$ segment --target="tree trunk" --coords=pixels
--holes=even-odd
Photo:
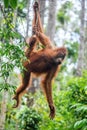
[[[29,16],[29,12],[30,8],[29,10],[30,4],[30,0],[28,0],[27,9],[27,14],[26,19],[27,23],[26,32],[26,38],[28,36],[29,26],[29,20],[30,22]]]
[[[57,0],[50,0],[49,3],[49,10],[48,23],[46,33],[48,35],[53,42],[54,40],[55,30],[56,16],[56,10]]]
[[[42,24],[43,26],[44,22],[44,18],[45,10],[45,6],[46,0],[39,0],[40,6],[40,13]]]
[[[84,69],[87,70],[87,25],[86,25],[85,38],[85,42],[84,55]]]
[[[86,25],[85,30],[85,42],[84,55],[85,56],[84,61],[84,69],[87,70],[87,8],[86,4],[87,6],[87,1],[85,1],[85,12],[86,16],[85,27]]]
[[[8,96],[8,92],[6,91],[4,91],[2,97],[1,107],[0,120],[0,130],[4,130],[5,121],[6,117],[7,104]]]
[[[84,50],[85,46],[84,39],[84,24],[85,10],[85,0],[81,0],[81,10],[80,17],[81,21],[80,32],[80,42],[78,54],[78,59],[77,66],[77,70],[76,74],[79,76],[83,75],[82,74],[82,70],[84,67]]]
[[[16,29],[17,16],[17,8],[14,12],[13,23]]]

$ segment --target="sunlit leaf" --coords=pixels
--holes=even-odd
[[[82,119],[84,120],[77,121],[74,126],[75,129],[81,129],[84,125],[85,127],[87,123],[87,119]]]
[[[15,9],[17,6],[17,0],[10,0],[10,3],[11,7]]]
[[[5,9],[6,8],[7,8],[9,4],[9,0],[4,0]]]

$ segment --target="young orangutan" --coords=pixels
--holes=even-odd
[[[52,47],[50,39],[43,33],[43,30],[40,17],[39,10],[39,6],[37,2],[36,1],[33,7],[34,11],[33,29],[33,33],[34,35],[29,39],[27,41],[29,45],[29,47],[26,52],[25,54],[28,60],[26,60],[23,64],[25,68],[24,72],[24,76],[22,78],[22,84],[17,88],[15,96],[12,98],[14,99],[18,102],[17,103],[14,107],[17,107],[19,105],[20,97],[25,93],[26,93],[30,86],[29,85],[31,74],[32,73],[33,73],[39,76],[39,75],[42,76],[42,86],[47,99],[48,104],[50,109],[50,117],[53,119],[55,115],[55,109],[52,97],[52,81],[55,76],[56,72],[59,70],[60,66],[63,61],[65,57],[67,52],[66,48],[63,47],[59,48],[54,48]],[[34,52],[34,49],[38,41],[44,45],[45,47],[45,48],[36,52]]]

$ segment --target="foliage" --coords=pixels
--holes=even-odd
[[[27,3],[27,1],[22,1],[24,0],[18,2],[17,11],[17,15],[22,18],[26,18],[26,12],[24,12],[24,7],[26,7]]]
[[[78,78],[76,77],[77,78],[73,78],[69,81],[69,85],[68,83],[70,89],[71,95],[70,93],[71,99],[70,97],[71,105],[71,110],[73,110],[73,113],[77,120],[74,126],[75,129],[77,130],[81,129],[82,130],[86,130],[87,128],[87,115],[86,117],[87,113],[87,97],[86,99],[87,95],[87,72],[85,71],[84,70],[83,76]]]
[[[15,129],[17,125],[17,121],[18,123],[16,116],[16,114],[18,111],[14,109],[13,111],[12,106],[9,101],[7,108],[6,115],[5,129],[6,130],[10,130],[8,129],[15,130]]]
[[[70,17],[68,13],[69,11],[69,9],[71,9],[73,5],[72,2],[68,1],[66,1],[62,6],[58,12],[57,17],[58,21],[63,25],[66,24],[64,23],[70,21]]]
[[[13,121],[13,126],[10,127],[17,127],[14,125],[17,125],[18,129],[18,130],[22,129],[31,130],[35,129],[44,130],[59,130],[77,130],[81,129],[82,130],[86,130],[87,128],[87,107],[87,73],[85,72],[84,72],[82,77],[66,77],[66,79],[62,79],[61,82],[64,82],[60,84],[62,84],[64,83],[65,88],[61,89],[61,91],[59,91],[57,86],[58,86],[57,82],[53,84],[53,95],[54,101],[56,108],[56,115],[54,120],[50,120],[49,115],[49,107],[45,104],[47,103],[45,98],[41,92],[39,91],[34,95],[33,96],[35,100],[34,106],[31,108],[30,109],[24,106],[20,109],[20,111],[18,110],[12,113],[8,113],[10,114],[8,115],[13,117],[11,118],[13,119],[9,118],[10,121]],[[8,118],[7,119],[7,124],[12,125],[12,122],[8,122]],[[14,110],[12,110],[7,111],[10,112]],[[15,115],[15,116],[11,116],[13,115]],[[17,124],[15,124],[16,122]],[[36,122],[36,126],[35,124]],[[15,129],[11,129],[13,130]],[[66,80],[67,79],[69,80]],[[31,127],[32,126],[34,127]]]
[[[68,53],[68,57],[71,61],[72,59],[73,64],[74,63],[77,61],[78,53],[78,42],[75,42],[65,41],[65,43],[67,46]]]
[[[3,23],[3,28],[0,29],[0,77],[2,77],[2,79],[0,83],[0,90],[4,89],[5,90],[11,90],[13,91],[15,87],[15,86],[10,84],[8,81],[9,77],[11,76],[13,71],[14,71],[14,69],[18,67],[21,70],[19,71],[23,71],[24,67],[23,69],[22,61],[26,59],[24,55],[24,42],[22,37],[18,32],[14,31],[13,16],[14,16],[13,9],[10,7],[6,8],[3,11],[4,18]]]
[[[17,0],[4,0],[4,4],[6,8],[10,6],[9,5],[13,8],[15,9],[17,5]]]
[[[70,101],[69,97],[69,93],[68,89],[67,91],[61,90],[63,91],[58,91],[57,85],[56,87],[54,83],[53,89],[54,87],[53,93],[54,91],[53,95],[56,108],[56,115],[54,119],[55,120],[50,120],[49,115],[49,107],[46,107],[46,102],[44,102],[44,98],[41,94],[40,97],[39,99],[38,97],[37,104],[38,107],[37,108],[42,114],[42,121],[39,126],[40,128],[40,130],[59,130],[57,129],[62,130],[73,130],[74,123],[74,119],[73,115],[69,109],[69,105]]]
[[[84,72],[82,77],[70,76],[65,76],[68,75],[66,71],[63,71],[66,73],[61,73],[60,77],[58,74],[58,77],[53,86],[53,95],[56,108],[56,116],[54,120],[50,120],[49,117],[49,107],[47,106],[45,98],[42,95],[42,93],[38,92],[34,95],[33,96],[35,100],[34,106],[30,109],[24,106],[20,106],[22,108],[13,110],[12,107],[12,103],[10,103],[11,99],[10,101],[11,96],[9,99],[8,106],[6,114],[6,117],[5,130],[10,130],[8,129],[15,130],[15,129],[22,130],[74,130],[87,130],[87,73],[86,71]],[[24,69],[22,65],[21,59],[26,60],[25,56],[24,55],[24,50],[23,50],[25,45],[23,37],[17,32],[17,28],[20,24],[22,26],[21,22],[17,23],[19,21],[16,21],[16,25],[12,24],[14,23],[14,16],[15,18],[14,10],[17,6],[17,18],[22,17],[20,18],[25,18],[26,16],[26,11],[24,11],[25,7],[26,9],[27,1],[20,0],[22,1],[14,0],[4,0],[5,9],[4,7],[3,10],[0,14],[1,20],[0,27],[0,92],[3,88],[3,90],[10,90],[11,92],[15,90],[16,84],[15,82],[13,86],[11,83],[12,82],[16,79],[16,75],[14,79],[13,77],[12,72],[14,73],[15,66],[16,67],[20,68],[20,72]],[[71,20],[70,10],[71,10],[73,6],[72,2],[68,1],[64,1],[62,5],[58,12],[57,17],[57,19],[61,25],[61,27],[63,30],[65,25],[66,29],[66,33],[67,31],[67,26],[69,23],[69,31],[72,30],[70,20]],[[77,55],[78,47],[78,42],[73,42],[71,41],[72,39],[69,41],[67,40],[63,42],[67,45],[68,53],[68,57],[70,61],[71,59],[73,63],[76,63],[77,58],[78,54]],[[74,27],[74,29],[75,33],[79,32],[78,26]],[[78,24],[79,25],[77,21],[74,21],[73,25],[77,25]],[[12,81],[8,79],[11,79],[8,77],[12,77]],[[60,89],[59,91],[58,86],[62,86],[61,87]],[[68,69],[64,66],[63,70],[64,69]],[[64,74],[65,78],[63,80],[63,76]],[[0,100],[2,98],[0,93]],[[75,11],[74,14],[75,16]]]
[[[41,116],[40,113],[38,113],[35,109],[26,107],[27,106],[22,106],[22,108],[21,108],[19,112],[19,110],[15,110],[14,108],[14,111],[10,105],[8,105],[8,111],[6,113],[6,117],[5,130],[9,130],[11,127],[12,130],[16,130],[14,129],[18,128],[18,130],[38,130],[39,124],[41,120]]]
[[[38,126],[40,121],[41,121],[41,117],[40,113],[39,113],[33,109],[32,108],[24,107],[21,111],[20,109],[20,113],[19,111],[17,118],[18,116],[18,122],[20,130],[22,129],[27,130],[38,130]]]
[[[17,46],[13,44],[5,43],[3,44],[2,42],[0,45],[0,56],[2,57],[1,61],[2,59],[1,66],[1,70],[2,76],[9,76],[9,74],[13,69],[15,66],[19,67],[20,65],[22,69],[22,66],[21,59],[23,59],[24,53],[21,49],[20,46]]]
[[[50,120],[48,117],[48,107],[44,107],[46,106],[46,102],[43,102],[44,98],[41,94],[40,97],[37,101],[37,105],[41,107],[37,107],[37,108],[42,114],[42,121],[39,126],[40,128],[40,130],[58,130],[56,129],[63,130],[77,130],[81,129],[82,130],[86,130],[87,128],[87,97],[87,73],[85,72],[82,77],[67,77],[65,78],[69,80],[66,80],[64,79],[64,86],[67,86],[60,91],[58,91],[57,84],[54,84],[54,88],[53,92],[54,100],[56,108],[56,116],[54,120]],[[44,111],[40,111],[43,110],[44,108]]]
[[[82,130],[87,130],[87,119],[83,119],[81,120],[76,122],[74,126],[75,129],[77,130],[81,129]]]

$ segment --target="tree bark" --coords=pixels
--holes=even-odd
[[[85,56],[84,61],[84,69],[87,70],[87,19],[86,20],[85,21],[85,43],[84,56]],[[85,15],[86,13],[87,14],[87,7],[86,8],[87,2],[86,0],[85,2]],[[86,17],[87,18],[87,15],[86,15]]]
[[[56,17],[56,10],[57,0],[50,0],[49,3],[49,10],[48,23],[46,33],[50,38],[53,42],[54,40],[55,31]]]
[[[87,70],[87,26],[86,24],[86,28],[85,31],[86,29],[85,34],[85,42],[84,55],[84,69]]]
[[[6,117],[7,104],[8,96],[8,92],[6,91],[4,91],[2,97],[1,107],[0,120],[0,130],[4,130],[5,121]]]
[[[82,74],[82,71],[84,67],[84,50],[85,46],[84,39],[84,25],[85,11],[85,0],[81,0],[81,8],[80,17],[81,21],[80,32],[80,43],[78,53],[78,59],[77,66],[77,70],[76,74],[79,76],[83,75]]]
[[[28,0],[27,9],[27,14],[26,19],[27,23],[26,32],[26,38],[28,36],[29,26],[29,19],[30,21],[29,16],[29,12],[30,8],[29,10],[30,4],[30,0]]]
[[[44,22],[44,18],[45,10],[45,6],[46,0],[39,0],[40,6],[40,13],[42,24],[43,26]]]

